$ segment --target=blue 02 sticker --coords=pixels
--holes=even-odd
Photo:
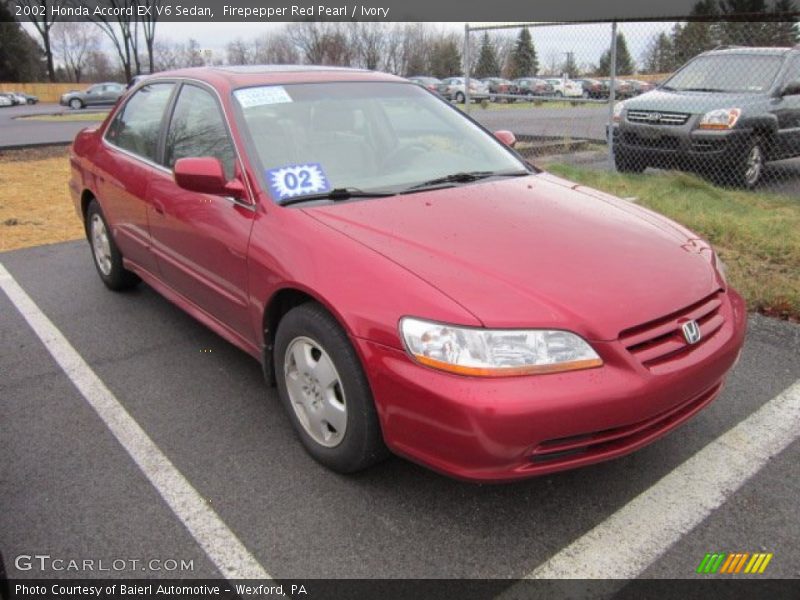
[[[326,192],[330,190],[330,184],[320,164],[316,163],[308,163],[299,165],[293,165],[272,169],[266,171],[269,188],[274,198],[282,200],[294,197]]]

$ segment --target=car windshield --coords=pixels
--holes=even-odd
[[[476,174],[483,176],[529,173],[528,167],[497,140],[448,105],[414,84],[386,82],[338,82],[242,88],[233,92],[241,113],[238,117],[255,162],[272,197],[278,202],[338,190],[384,193],[422,189],[436,179],[452,178],[440,185],[468,182]]]
[[[668,90],[685,91],[694,91],[755,93],[766,91],[771,87],[782,64],[782,57],[777,55],[742,54],[711,55],[698,57],[664,83],[663,87]]]

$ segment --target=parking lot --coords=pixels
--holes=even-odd
[[[71,143],[78,131],[93,124],[85,121],[68,121],[62,122],[20,118],[41,115],[70,114],[70,110],[57,104],[40,103],[35,105],[23,105],[0,108],[0,149],[14,147],[43,144]],[[98,114],[98,123],[108,110],[99,110],[91,109],[78,112],[77,114]]]
[[[129,294],[108,293],[95,273],[86,242],[70,242],[0,254],[2,292],[0,296],[0,456],[0,547],[9,577],[92,577],[100,574],[17,569],[14,557],[39,553],[65,558],[187,560],[194,568],[184,571],[112,572],[103,576],[212,578],[231,574],[244,556],[273,578],[519,578],[541,570],[561,568],[561,576],[614,576],[602,570],[608,557],[639,556],[638,562],[619,560],[620,573],[648,578],[693,578],[705,552],[774,552],[763,578],[800,578],[798,499],[800,492],[800,386],[800,326],[753,315],[744,352],[720,398],[688,424],[638,453],[606,464],[509,485],[479,486],[450,480],[396,457],[350,478],[330,473],[309,458],[297,441],[274,391],[264,385],[259,365],[143,285]],[[129,448],[138,435],[122,417],[108,424],[90,401],[99,389],[91,374],[109,391],[109,407],[121,406],[152,444],[143,461]],[[721,446],[715,442],[790,387],[782,418],[768,417],[748,438],[737,432]],[[167,477],[172,466],[210,511],[191,512],[171,494],[183,484]],[[740,451],[759,457],[751,479],[744,481],[745,466],[725,481],[719,478]],[[84,363],[75,360],[57,336],[37,337],[32,325],[50,322]],[[709,462],[704,485],[692,485],[694,454]],[[591,530],[595,536],[616,536],[602,555],[592,554]],[[31,299],[33,308],[8,295],[15,281]],[[664,491],[665,481],[686,492],[686,506]],[[669,531],[637,529],[650,514]],[[770,446],[771,427],[789,443]],[[619,520],[634,519],[632,526],[612,531]],[[781,434],[781,422],[793,432]]]

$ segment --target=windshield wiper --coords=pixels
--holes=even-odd
[[[393,192],[373,192],[361,190],[357,188],[347,187],[349,188],[336,188],[324,193],[312,194],[290,198],[280,203],[281,207],[309,201],[325,199],[335,201],[333,202],[347,200],[354,198],[373,198],[393,196],[397,194]]]
[[[531,172],[525,170],[521,171],[481,171],[459,172],[425,181],[411,186],[399,193],[407,193],[422,189],[446,184],[467,183],[491,177],[516,177],[530,175]]]

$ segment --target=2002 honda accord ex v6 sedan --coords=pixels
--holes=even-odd
[[[79,133],[71,149],[71,192],[83,222],[101,280],[114,291],[143,281],[233,344],[260,360],[268,382],[274,382],[299,438],[313,458],[338,472],[352,472],[379,461],[389,450],[449,475],[476,481],[511,480],[585,465],[631,453],[688,420],[716,397],[743,344],[746,316],[742,298],[726,284],[722,267],[709,245],[685,228],[641,207],[534,169],[514,151],[510,132],[491,134],[433,94],[398,77],[360,70],[299,67],[223,67],[182,70],[151,76],[130,89],[100,127]]]

